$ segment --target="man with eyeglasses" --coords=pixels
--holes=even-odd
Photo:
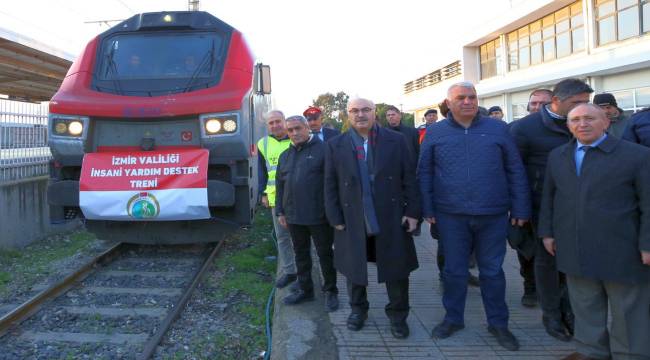
[[[512,124],[510,131],[518,147],[523,162],[527,172],[532,202],[532,221],[533,229],[537,230],[537,223],[540,208],[548,155],[553,149],[569,142],[573,136],[567,126],[567,115],[571,109],[583,103],[587,103],[593,90],[588,84],[579,79],[570,78],[561,81],[554,86],[551,102],[542,106],[538,112],[530,114]],[[574,317],[566,288],[565,276],[557,270],[556,260],[545,251],[542,242],[537,241],[534,259],[534,274],[536,283],[535,287],[542,313],[542,321],[546,331],[550,335],[562,341],[571,341],[574,325]]]
[[[335,268],[346,276],[351,312],[347,320],[347,328],[356,332],[363,328],[369,308],[366,289],[368,282],[367,262],[376,262],[378,282],[386,284],[389,301],[384,310],[390,320],[392,336],[399,339],[409,337],[409,328],[406,322],[409,311],[409,274],[419,266],[411,234],[420,216],[420,200],[415,178],[414,160],[403,135],[377,126],[374,102],[359,98],[348,101],[348,110],[350,130],[330,140],[327,145],[325,172],[325,207],[329,223],[335,228],[334,249]]]
[[[303,113],[304,117],[307,119],[311,133],[318,137],[322,141],[327,141],[335,136],[341,134],[338,130],[325,127],[322,126],[322,112],[320,108],[313,106],[309,106]]]
[[[605,111],[595,104],[579,104],[568,113],[567,125],[574,137],[570,142],[555,149],[549,154],[540,211],[538,232],[549,255],[557,259],[557,268],[566,274],[570,299],[575,315],[575,341],[578,352],[569,355],[563,360],[609,359],[650,359],[650,149],[611,136],[606,131],[610,121]]]

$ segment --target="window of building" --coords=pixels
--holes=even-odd
[[[585,49],[584,32],[584,19],[582,9],[582,1],[578,1],[506,35],[508,50],[508,69],[512,71],[564,57]]]
[[[528,115],[527,107],[527,103],[525,104],[512,104],[511,106],[513,121],[524,117]]]
[[[480,46],[481,79],[484,79],[503,74],[502,73],[501,42],[500,37],[496,39],[491,41]]]
[[[635,94],[635,110],[640,110],[645,108],[650,107],[650,87],[644,87],[646,88],[642,88],[636,89]]]
[[[598,45],[604,45],[613,42],[635,37],[650,31],[650,0],[595,0],[596,19],[598,34]]]
[[[642,29],[643,33],[650,31],[650,0],[644,0],[642,6]]]

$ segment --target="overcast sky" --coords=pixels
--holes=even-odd
[[[271,65],[275,105],[289,114],[301,113],[320,93],[343,91],[352,96],[363,96],[375,101],[399,105],[402,101],[403,84],[457,59],[458,39],[469,29],[490,20],[510,7],[511,0],[467,0],[463,1],[435,0],[368,1],[364,0],[201,0],[201,10],[209,12],[243,32],[259,60]],[[137,13],[168,10],[187,10],[187,0],[23,0],[19,1],[3,1],[0,10],[0,26],[32,38],[76,56],[90,39],[109,28],[106,24],[86,23],[91,21],[125,19]]]

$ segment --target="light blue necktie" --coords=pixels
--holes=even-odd
[[[322,131],[312,131],[312,134],[316,135],[317,136],[318,136],[321,141],[324,141],[323,135]]]
[[[581,146],[580,147],[576,153],[576,159],[575,157],[576,163],[576,171],[578,176],[580,175],[582,163],[587,151],[591,148],[591,146],[585,145]]]

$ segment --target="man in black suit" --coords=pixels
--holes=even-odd
[[[537,227],[544,177],[548,155],[553,149],[570,141],[573,136],[567,127],[566,116],[571,109],[580,104],[589,102],[590,95],[593,91],[590,86],[579,79],[565,79],[554,86],[553,95],[549,104],[543,105],[539,111],[531,114],[513,123],[510,130],[520,151],[521,157],[527,172],[533,207],[532,228]],[[548,334],[563,341],[570,341],[573,330],[573,315],[570,309],[570,303],[567,294],[565,276],[558,272],[554,257],[550,256],[539,241],[534,258],[535,290],[539,299],[539,304],[542,310],[542,318],[543,324]],[[525,292],[521,303],[527,302],[526,297],[532,293],[533,288],[525,286]]]
[[[601,108],[592,104],[582,104],[569,111],[567,125],[576,139],[553,150],[549,155],[540,214],[538,234],[543,240],[546,251],[557,258],[558,269],[566,274],[570,298],[575,316],[575,337],[578,352],[571,355],[566,359],[650,359],[650,149],[617,138],[606,133],[610,121]],[[608,331],[608,308],[611,309],[611,329]]]
[[[386,108],[386,118],[390,129],[401,133],[406,137],[408,148],[412,155],[414,163],[414,167],[417,167],[417,162],[419,157],[420,145],[420,135],[418,130],[412,127],[401,124],[402,113],[394,106],[391,105]],[[412,236],[421,236],[421,228],[422,220],[420,219],[415,230],[413,232]]]
[[[418,130],[412,127],[403,125],[401,122],[402,116],[401,112],[394,106],[391,105],[386,108],[386,119],[390,129],[402,133],[406,137],[408,146],[413,155],[416,162],[419,157],[420,146],[419,135]]]
[[[395,338],[405,338],[410,335],[406,321],[409,311],[409,300],[408,293],[410,272],[419,267],[411,232],[415,229],[420,213],[420,203],[419,192],[416,184],[414,163],[404,136],[378,126],[375,121],[375,104],[368,99],[352,99],[348,104],[350,130],[329,141],[325,169],[325,205],[328,221],[335,228],[334,243],[335,268],[347,277],[347,287],[352,311],[347,320],[347,328],[358,332],[364,325],[369,307],[366,290],[368,280],[367,261],[376,262],[378,282],[385,282],[389,299],[385,309],[391,324],[391,332]]]
[[[286,118],[286,129],[292,145],[280,155],[276,177],[276,195],[275,213],[280,224],[289,229],[295,255],[298,285],[283,301],[286,305],[295,305],[314,298],[311,251],[312,240],[319,258],[327,311],[335,311],[339,305],[337,296],[336,271],[333,265],[333,229],[327,222],[324,205],[324,169],[326,145],[314,135],[310,133],[306,118],[299,115]]]
[[[338,130],[325,127],[322,126],[322,111],[318,107],[310,106],[303,113],[308,122],[311,133],[319,137],[321,141],[325,142],[341,133]]]

